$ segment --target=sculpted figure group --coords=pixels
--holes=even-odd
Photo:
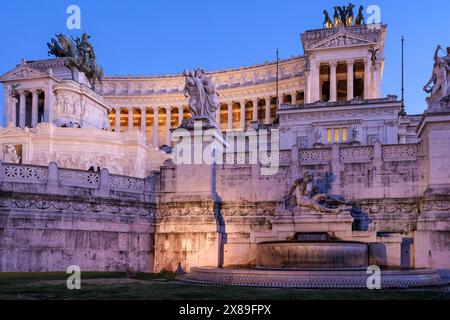
[[[424,87],[423,90],[431,95],[426,99],[428,106],[432,108],[437,107],[444,102],[448,102],[450,94],[450,88],[449,84],[450,80],[450,47],[448,47],[445,52],[439,44],[435,49],[434,58],[433,56],[434,63],[433,68],[432,75],[430,79]],[[444,51],[445,56],[439,58],[439,52],[440,50]]]
[[[200,120],[205,120],[208,125],[217,126],[216,121],[216,113],[219,107],[218,97],[219,95],[213,82],[212,81],[211,77],[208,77],[203,69],[200,68],[194,71],[184,71],[185,78],[186,76],[184,93],[186,97],[189,97],[189,106],[192,117],[191,121]]]

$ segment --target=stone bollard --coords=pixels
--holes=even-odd
[[[59,170],[57,165],[55,162],[51,162],[48,166],[47,185],[47,193],[52,194],[57,194],[59,189],[58,176],[58,170]]]
[[[110,177],[109,170],[105,168],[103,169],[101,169],[100,174],[99,188],[97,192],[97,196],[102,197],[109,197],[110,193]]]

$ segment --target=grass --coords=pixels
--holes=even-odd
[[[112,299],[179,300],[316,300],[426,300],[444,297],[448,299],[450,295],[441,288],[433,288],[418,290],[378,290],[374,291],[364,290],[316,290],[282,289],[190,285],[176,281],[174,275],[170,273],[150,274],[138,274],[133,279],[127,278],[126,273],[82,273],[81,290],[68,290],[66,286],[67,274],[63,273],[0,273],[0,300],[24,299],[28,300],[33,299],[55,300],[76,299],[88,300],[97,299],[107,300]]]

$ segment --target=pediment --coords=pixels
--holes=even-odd
[[[17,136],[25,137],[29,136],[29,130],[24,130],[16,127],[11,124],[6,128],[1,128],[0,131],[0,138],[3,137],[12,137],[10,136],[19,137]]]
[[[0,81],[10,81],[28,79],[40,78],[45,77],[49,77],[49,75],[48,74],[36,69],[32,68],[25,64],[21,64],[21,65],[0,77]]]
[[[341,30],[335,34],[319,41],[313,44],[308,48],[309,50],[318,49],[334,48],[347,47],[363,45],[369,45],[374,44],[374,42],[363,37],[355,35],[351,33]]]

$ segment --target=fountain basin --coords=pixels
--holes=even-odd
[[[343,241],[273,241],[271,242],[265,242],[257,244],[257,250],[256,265],[258,269],[302,270],[360,270],[367,269],[369,262],[369,248],[366,243]]]
[[[206,285],[223,285],[278,288],[298,288],[321,289],[335,288],[346,289],[368,289],[367,285],[367,281],[371,274],[364,270],[325,271],[321,270],[310,271],[300,270],[278,270],[256,269],[236,269],[205,267],[193,267],[189,274],[177,276],[178,280],[188,283]],[[387,270],[381,272],[381,289],[408,288],[412,288],[443,285],[444,282],[439,275],[436,270]]]

